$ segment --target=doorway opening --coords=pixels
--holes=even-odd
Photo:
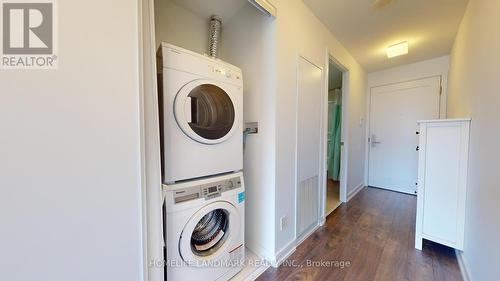
[[[340,183],[341,161],[341,150],[342,112],[342,82],[343,73],[331,60],[329,64],[328,81],[328,107],[327,130],[327,153],[326,157],[327,171],[326,179],[327,183],[326,188],[326,209],[328,215],[330,213],[334,210],[341,204],[340,195]]]
[[[347,117],[345,105],[347,104],[349,85],[349,70],[342,65],[328,52],[326,83],[325,111],[324,132],[324,159],[323,163],[325,164],[323,177],[324,183],[324,204],[323,213],[325,218],[344,202],[347,202],[347,145]]]

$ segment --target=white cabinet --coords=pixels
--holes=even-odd
[[[420,250],[422,249],[422,238],[461,250],[463,249],[466,194],[468,162],[470,119],[443,119],[419,121],[419,154],[418,177],[417,208],[415,247]]]

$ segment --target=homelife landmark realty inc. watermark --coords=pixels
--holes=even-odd
[[[0,60],[0,68],[5,69],[56,69],[58,64],[57,41],[57,17],[55,0],[0,0],[1,29]]]

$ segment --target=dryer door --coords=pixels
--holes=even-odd
[[[174,111],[176,120],[179,126],[185,134],[194,140],[206,144],[213,144],[220,143],[228,139],[235,132],[240,117],[237,105],[228,88],[231,86],[226,86],[216,81],[206,80],[195,80],[183,86],[176,96],[174,106]]]
[[[218,201],[205,206],[192,216],[184,228],[179,241],[179,249],[181,257],[188,265],[201,267],[208,266],[214,266],[214,262],[221,260],[229,254],[230,246],[234,244],[236,239],[240,237],[241,225],[239,213],[235,206],[228,202],[222,201]]]

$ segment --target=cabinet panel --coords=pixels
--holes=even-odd
[[[457,242],[457,221],[459,213],[458,206],[458,201],[459,197],[458,190],[460,152],[461,126],[446,127],[440,126],[430,126],[427,130],[426,155],[424,203],[424,211],[423,234],[432,236],[455,243]]]
[[[422,249],[422,240],[426,239],[461,250],[463,249],[465,213],[468,161],[469,139],[470,119],[445,119],[439,120],[419,121],[420,132],[419,143],[420,148],[419,155],[417,209],[415,244],[416,249]]]

